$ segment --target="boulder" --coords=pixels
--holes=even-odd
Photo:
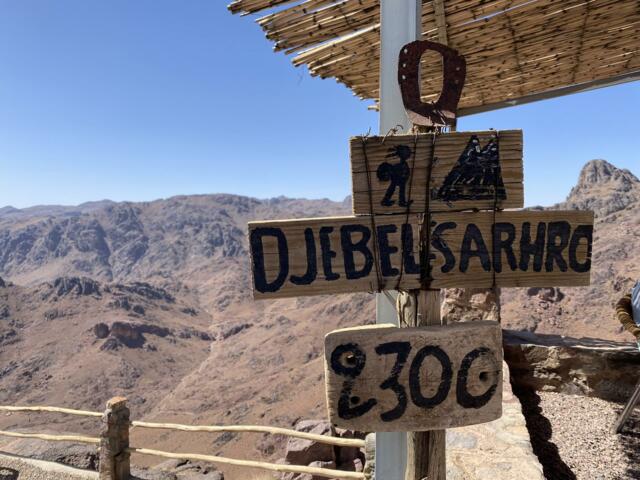
[[[131,323],[117,321],[112,323],[110,333],[111,336],[116,338],[125,345],[131,348],[139,348],[145,343],[145,339],[140,328]]]
[[[54,462],[76,468],[94,471],[98,469],[99,460],[97,447],[88,445],[82,445],[65,442],[53,443],[30,439],[18,439],[3,447],[3,453],[13,453],[28,458],[50,462]]]
[[[326,480],[326,477],[323,477],[310,474],[305,474],[287,473],[282,476],[280,480]],[[336,469],[336,463],[332,461],[314,461],[307,466],[312,467],[330,469]]]
[[[82,295],[90,295],[99,296],[101,295],[100,284],[96,281],[90,278],[84,277],[59,277],[54,281],[53,288],[56,289],[56,294],[59,298],[69,294]]]
[[[213,464],[206,462],[194,462],[187,460],[169,460],[154,467],[152,471],[164,474],[171,475],[177,480],[224,480],[224,476]]]
[[[170,329],[151,324],[116,321],[112,323],[110,328],[106,324],[102,323],[97,324],[94,328],[94,332],[97,338],[104,338],[109,337],[103,346],[105,350],[113,349],[123,345],[129,348],[139,348],[143,347],[146,341],[144,334],[149,334],[161,337],[169,336],[173,334]]]
[[[499,320],[500,301],[499,294],[499,290],[480,288],[454,288],[444,290],[443,298],[442,315],[449,323],[479,320]]]
[[[136,295],[151,300],[160,300],[169,303],[174,303],[176,298],[162,288],[150,284],[145,282],[133,282],[126,284],[117,284],[113,285],[113,288],[118,291]]]
[[[536,296],[541,300],[547,302],[553,303],[562,301],[565,296],[563,292],[559,288],[555,287],[531,287],[526,290],[527,295],[531,297]]]
[[[102,339],[107,338],[110,332],[109,326],[105,323],[101,322],[95,325],[93,330],[95,335],[98,339]]]
[[[285,462],[289,464],[302,465],[308,465],[315,461],[330,462],[335,462],[336,458],[333,446],[304,439],[291,437],[287,442],[285,458]],[[321,420],[301,420],[295,426],[295,430],[321,435],[333,435],[335,432],[332,426],[329,422]]]
[[[174,473],[162,471],[150,470],[133,466],[131,469],[131,480],[178,480],[178,477]]]
[[[362,467],[364,464],[364,452],[359,447],[335,447],[337,465],[339,470],[354,471],[362,472]],[[354,439],[365,439],[365,433],[356,432],[339,428],[336,428],[336,435],[341,438]]]
[[[253,326],[253,324],[249,323],[241,323],[243,324],[234,325],[230,327],[224,329],[220,334],[220,339],[224,340],[241,332]]]
[[[292,437],[288,440],[285,458],[281,462],[287,464],[306,466],[311,466],[355,472],[363,472],[365,460],[364,452],[358,447],[340,447]],[[322,420],[303,420],[296,423],[295,430],[317,434],[334,436],[342,438],[357,439],[364,439],[366,434],[347,430],[334,428],[329,422]],[[282,480],[319,480],[320,477],[307,474],[284,473],[278,477]]]
[[[556,335],[545,335],[526,332],[504,330],[504,355],[512,373],[512,381],[519,386],[532,388],[538,390],[599,397],[606,400],[626,402],[633,391],[640,376],[640,353],[635,344],[587,338],[578,339]]]

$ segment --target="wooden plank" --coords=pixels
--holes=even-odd
[[[331,332],[325,338],[325,374],[327,402],[330,420],[335,426],[360,431],[419,431],[438,430],[487,422],[500,418],[502,411],[502,345],[501,326],[496,322],[469,322],[450,325],[408,328],[377,326],[358,327]]]
[[[431,215],[428,252],[421,246],[420,233],[423,216],[417,214],[339,217],[261,222],[250,222],[249,228],[254,294],[255,299],[392,289],[408,290],[422,287],[420,261],[421,255],[429,255],[430,288],[470,287],[559,286],[581,286],[589,284],[590,276],[593,227],[593,213],[580,211],[505,211],[501,212],[454,212]]]
[[[431,241],[431,288],[470,287],[478,288],[495,286],[502,287],[535,286],[589,286],[590,279],[593,227],[593,211],[526,211],[506,212],[466,212],[434,214],[432,218]]]
[[[419,213],[425,213],[428,207],[431,212],[473,209],[520,208],[524,205],[522,149],[522,131],[518,130],[507,131],[455,132],[440,134],[395,135],[386,137],[353,137],[350,142],[353,201],[353,210],[355,215],[364,214]]]
[[[392,215],[381,217],[338,217],[249,223],[249,230],[254,299],[365,291],[373,292],[379,289],[412,289],[420,287],[420,272],[416,268],[419,263],[419,237],[422,220],[420,215]],[[375,249],[373,238],[374,224],[376,233],[377,244]],[[405,248],[402,247],[401,234],[405,232]],[[379,267],[380,278],[375,270]]]

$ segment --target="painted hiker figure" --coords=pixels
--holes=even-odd
[[[447,201],[470,200],[484,200],[491,199],[502,200],[506,199],[506,192],[501,173],[498,143],[492,139],[482,148],[479,139],[475,134],[470,139],[466,147],[451,171],[447,176],[437,194],[436,198]]]
[[[377,178],[381,181],[389,181],[390,183],[384,197],[381,202],[381,206],[392,206],[394,202],[392,198],[396,190],[399,189],[398,200],[398,204],[402,207],[407,207],[411,205],[412,200],[407,201],[406,192],[406,186],[411,174],[411,171],[407,161],[413,153],[408,145],[394,145],[385,158],[399,157],[400,161],[394,164],[387,162],[380,164],[377,169]]]

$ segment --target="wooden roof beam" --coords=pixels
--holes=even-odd
[[[636,81],[640,81],[640,70],[608,78],[595,80],[574,85],[563,87],[542,92],[490,104],[473,107],[461,108],[457,111],[459,117],[477,114],[509,107],[560,97],[566,95],[583,92]]]

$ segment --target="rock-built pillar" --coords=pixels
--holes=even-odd
[[[99,459],[99,480],[130,480],[130,453],[128,452],[129,444],[130,411],[127,405],[127,399],[123,397],[114,397],[107,402],[107,408],[102,417],[102,424]]]

